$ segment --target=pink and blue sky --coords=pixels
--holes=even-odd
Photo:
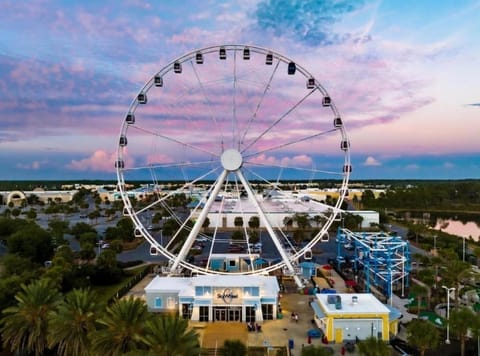
[[[2,116],[0,123],[0,180],[71,179],[115,179],[113,164],[119,131],[126,111],[135,95],[153,74],[174,59],[195,49],[213,45],[241,43],[267,47],[294,59],[316,77],[329,92],[344,120],[351,144],[352,179],[449,179],[480,178],[480,0],[450,1],[251,0],[123,1],[5,1],[0,3],[0,105]]]

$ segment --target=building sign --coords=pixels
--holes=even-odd
[[[225,288],[221,289],[216,287],[214,297],[215,295],[214,302],[216,304],[227,304],[236,303],[234,304],[240,303],[239,299],[240,299],[239,295],[240,289],[238,288]]]

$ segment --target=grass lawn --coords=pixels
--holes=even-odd
[[[98,300],[101,302],[107,303],[109,299],[113,297],[121,288],[129,284],[133,280],[136,275],[143,271],[147,267],[143,266],[138,267],[133,269],[128,270],[124,270],[125,275],[120,282],[111,285],[103,286],[92,286],[92,290],[98,295]]]

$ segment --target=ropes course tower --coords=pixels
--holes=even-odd
[[[152,254],[159,254],[168,258],[171,275],[187,271],[198,274],[267,274],[279,269],[293,276],[300,286],[297,265],[299,258],[311,255],[312,246],[323,240],[328,240],[328,230],[338,213],[347,191],[350,172],[350,145],[342,119],[332,99],[318,79],[294,60],[272,50],[250,45],[223,45],[197,49],[175,59],[154,73],[135,96],[123,119],[118,140],[116,166],[118,189],[124,204],[124,214],[130,217],[135,227],[135,235],[149,242]],[[283,181],[316,180],[333,182],[336,193],[335,199],[313,198],[307,193],[301,196],[293,189],[285,189]],[[299,215],[314,221],[316,229],[301,246],[292,243],[291,228],[285,225],[286,218],[296,219]],[[228,255],[236,252],[237,261],[226,263],[218,263],[218,255]],[[147,182],[133,190],[131,186],[140,181]],[[162,217],[161,222],[152,222],[157,213]],[[180,199],[188,205],[188,209],[177,204]]]
[[[370,292],[373,286],[391,300],[394,286],[397,282],[401,284],[401,294],[404,295],[405,287],[408,287],[408,276],[411,269],[409,243],[398,236],[388,234],[384,232],[353,232],[345,228],[339,228],[336,239],[337,247],[337,266],[340,270],[342,265],[350,257],[353,263],[353,268],[356,273],[362,272],[366,291]],[[346,251],[354,251],[353,256]]]

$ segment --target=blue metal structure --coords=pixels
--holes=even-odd
[[[410,253],[409,242],[404,240],[399,236],[390,234],[383,232],[353,232],[344,228],[339,228],[337,234],[336,240],[337,246],[337,266],[340,270],[341,265],[348,259],[353,263],[353,268],[355,272],[363,270],[365,281],[366,291],[370,292],[371,286],[374,286],[382,292],[386,297],[391,299],[394,284],[401,283],[402,295],[404,294],[404,288],[408,286],[408,276],[411,270]]]

